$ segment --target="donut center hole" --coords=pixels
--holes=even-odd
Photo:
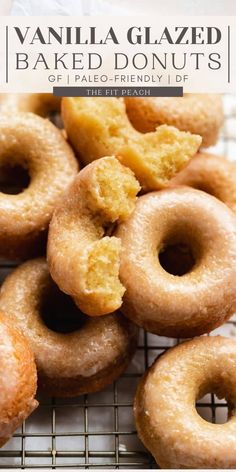
[[[51,330],[60,333],[68,333],[73,332],[80,329],[85,323],[87,319],[86,315],[82,313],[72,300],[73,299],[60,291],[56,285],[52,283],[52,285],[45,295],[40,308],[41,316],[45,325]]]
[[[0,166],[0,192],[7,194],[14,195],[19,194],[25,190],[29,186],[30,182],[30,176],[28,170],[22,166],[16,164],[14,165],[9,165],[5,164],[5,165]]]
[[[182,276],[190,272],[195,264],[195,259],[191,247],[185,243],[179,243],[175,244],[165,244],[161,250],[159,254],[159,261],[163,269],[170,274],[177,276]]]
[[[208,186],[203,183],[202,184],[198,183],[200,184],[193,185],[193,188],[196,188],[194,189],[202,191],[210,195],[215,196],[215,193],[213,188],[210,188],[210,186]]]
[[[48,113],[48,118],[57,128],[62,129],[63,129],[63,121],[61,117],[59,112],[57,111],[52,111]]]
[[[217,424],[223,424],[227,422],[231,415],[231,409],[228,405],[226,399],[219,399],[215,393],[210,393],[199,399],[196,403],[196,409],[199,416],[206,421],[210,423]]]

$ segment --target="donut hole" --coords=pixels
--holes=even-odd
[[[48,93],[43,93],[39,94],[30,94],[29,97],[31,105],[32,112],[42,117],[50,120],[54,125],[60,129],[64,128],[63,127],[63,123],[62,119],[60,115],[61,102],[61,98]]]
[[[204,420],[210,423],[217,424],[224,424],[230,419],[232,410],[229,406],[226,400],[221,398],[219,399],[216,393],[212,392],[198,400],[196,404],[196,410],[199,416]],[[216,404],[221,406],[216,406]]]
[[[195,258],[192,250],[190,246],[185,243],[170,244],[172,243],[164,245],[162,249],[159,254],[159,261],[163,269],[170,274],[177,276],[182,276],[190,272],[193,268],[195,264]]]
[[[210,195],[215,196],[215,192],[213,188],[212,188],[208,185],[207,185],[202,182],[203,183],[199,183],[195,185],[196,184],[191,185],[191,187],[197,190],[203,191],[204,192]]]
[[[27,168],[17,164],[11,164],[13,165],[6,164],[0,165],[0,192],[11,195],[16,195],[22,193],[29,186],[30,182],[30,177],[29,172]]]
[[[221,372],[222,366],[219,370],[216,362],[216,365],[208,369],[205,375],[209,378],[204,378],[202,384],[199,388],[196,400],[196,411],[205,421],[217,424],[223,424],[230,420],[235,414],[235,409],[236,399],[234,393],[234,376],[227,372],[227,375]]]
[[[48,113],[48,118],[57,128],[62,129],[63,129],[63,121],[61,116],[59,112],[57,111],[52,111]]]
[[[40,308],[41,317],[45,325],[51,330],[55,332],[62,333],[69,333],[80,329],[85,323],[88,317],[80,311],[73,301],[72,298],[60,291],[58,287],[52,282],[51,283],[50,287],[48,287],[46,292],[43,297]]]

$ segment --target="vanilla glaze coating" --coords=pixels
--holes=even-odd
[[[26,258],[33,254],[38,254],[40,246],[45,239],[47,229],[54,209],[63,193],[74,178],[78,170],[78,164],[72,150],[58,129],[47,120],[30,113],[18,113],[14,115],[2,115],[0,122],[0,167],[9,167],[20,166],[28,172],[30,180],[28,187],[14,196],[0,192],[0,256],[14,259]]]
[[[236,276],[236,223],[235,216],[229,208],[214,197],[201,191],[184,187],[180,187],[147,194],[138,198],[134,211],[127,221],[119,225],[115,234],[121,241],[122,248],[120,270],[120,280],[126,289],[123,299],[122,312],[141,327],[153,333],[165,336],[178,337],[190,337],[208,332],[220,325],[236,311],[236,294],[235,290]],[[191,251],[194,261],[192,267],[182,276],[174,275],[163,268],[160,262],[160,256],[166,247],[174,246],[179,244],[185,244]]]
[[[236,164],[223,157],[207,153],[200,152],[196,154],[188,165],[177,175],[170,182],[171,187],[178,185],[186,185],[201,190],[214,196],[223,202],[235,212],[236,212]]]
[[[60,113],[60,108],[61,100],[60,98],[48,93],[37,93],[29,94],[13,93],[11,94],[0,94],[0,114],[4,113],[8,113],[12,115],[19,112],[28,112],[33,113],[42,117],[48,117],[52,113]]]
[[[0,294],[0,309],[4,310],[5,316],[10,323],[15,326],[26,336],[34,353],[39,377],[39,387],[49,394],[55,396],[73,396],[97,391],[102,389],[118,377],[128,365],[136,349],[138,333],[137,327],[118,312],[106,316],[95,318],[87,317],[78,310],[74,315],[74,330],[70,332],[56,332],[49,328],[45,322],[45,313],[48,313],[49,322],[53,325],[53,320],[56,315],[55,310],[63,310],[64,302],[62,295],[51,279],[45,259],[39,258],[26,262],[14,270],[3,283]],[[65,305],[64,322],[70,314],[71,303]]]
[[[171,349],[154,362],[143,377],[138,387],[134,404],[134,411],[138,435],[161,468],[172,469],[236,469],[236,418],[235,414],[236,398],[236,341],[219,336],[215,337],[201,337],[183,343]],[[225,398],[228,404],[229,410],[228,422],[222,424],[213,424],[203,419],[196,410],[196,401],[202,398],[206,393],[215,393],[219,399]]]
[[[34,397],[36,392],[37,384],[37,379],[36,368],[33,354],[27,341],[21,333],[11,325],[6,318],[6,314],[1,311],[0,318],[0,447],[4,445],[10,438],[15,431],[30,414],[34,411],[38,404]]]
[[[180,130],[190,132],[202,136],[202,147],[208,147],[215,144],[218,138],[220,129],[223,123],[223,107],[222,96],[215,94],[184,94],[184,97],[131,97],[125,98],[126,109],[130,120],[136,129],[143,133],[155,131],[158,126],[165,124],[176,127]]]

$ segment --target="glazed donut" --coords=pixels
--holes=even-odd
[[[116,313],[98,318],[90,318],[81,313],[73,304],[71,299],[60,292],[51,279],[45,259],[40,258],[28,261],[20,266],[9,275],[2,286],[0,296],[0,305],[9,321],[24,333],[28,339],[35,356],[39,378],[39,386],[48,393],[55,396],[71,396],[94,392],[100,390],[117,378],[124,371],[136,350],[138,329],[120,313]],[[45,322],[45,314],[47,314],[52,325],[58,311],[64,311],[65,322],[72,312],[72,318],[76,331],[68,333],[56,332],[49,329]]]
[[[174,126],[180,130],[190,132],[202,136],[202,147],[208,147],[215,144],[218,138],[219,131],[223,123],[223,105],[221,96],[214,94],[186,94],[182,97],[154,97],[156,98],[130,97],[125,99],[127,113],[132,124],[139,131],[145,133],[154,131],[159,126],[165,124]]]
[[[42,117],[48,117],[51,113],[60,113],[61,98],[48,93],[22,94],[5,94],[1,93],[0,96],[0,113],[9,113],[12,115],[19,112],[28,112],[36,114]]]
[[[174,189],[168,189],[146,195],[139,198],[133,213],[127,221],[119,225],[115,235],[121,239],[122,248],[120,268],[120,279],[126,290],[123,300],[122,312],[141,327],[155,334],[173,337],[189,337],[208,332],[220,325],[236,311],[236,221],[235,216],[229,208],[217,199],[201,191],[184,187]],[[170,248],[177,250],[179,244],[190,252],[191,263],[186,273],[176,272],[170,267],[163,265],[163,254]]]
[[[39,404],[34,398],[37,386],[37,379],[36,368],[33,355],[27,341],[16,329],[11,326],[6,319],[5,313],[0,313],[0,447],[2,447],[10,438],[14,432],[21,424],[32,412]]]
[[[55,206],[64,191],[76,175],[78,168],[78,164],[70,147],[64,139],[60,131],[48,121],[30,113],[18,113],[13,116],[7,115],[2,116],[0,122],[0,169],[6,168],[10,169],[18,165],[27,170],[30,177],[29,187],[17,195],[9,195],[0,192],[0,255],[9,258],[24,258],[39,252],[39,248],[44,238]]]
[[[83,169],[74,180],[58,207],[55,211],[50,225],[47,250],[49,267],[52,277],[61,290],[73,297],[76,303],[83,312],[89,315],[96,316],[111,313],[121,306],[124,289],[119,280],[120,242],[118,238],[106,236],[105,228],[109,229],[109,224],[126,219],[134,209],[137,194],[140,188],[131,170],[125,167],[114,157],[105,157],[92,163]]]
[[[176,173],[181,170],[197,151],[201,143],[201,137],[178,131],[176,128],[165,126],[159,127],[155,132],[144,135],[133,128],[127,116],[124,101],[116,98],[71,98],[65,97],[62,101],[62,116],[68,137],[83,163],[86,164],[107,155],[115,155],[120,161],[134,172],[144,190],[151,190],[163,188]]]
[[[234,340],[217,336],[215,337],[203,337],[185,342],[171,349],[154,362],[142,379],[138,387],[135,399],[134,410],[137,429],[140,438],[151,453],[161,468],[174,469],[184,468],[189,469],[234,469],[236,465],[236,419],[235,415],[236,399],[236,344]],[[196,401],[208,393],[215,393],[218,398],[226,398],[229,409],[228,421],[224,424],[212,424],[206,421],[198,414],[195,406]]]
[[[207,193],[213,195],[224,203],[236,212],[236,165],[223,157],[205,153],[198,153],[193,158],[186,168],[181,171],[175,178],[170,181],[170,186],[185,185],[202,190]]]

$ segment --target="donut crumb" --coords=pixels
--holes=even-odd
[[[125,104],[122,99],[97,97],[96,99],[89,97],[65,97],[62,101],[62,113],[66,130],[70,141],[79,154],[83,162],[87,164],[106,155],[115,155],[120,162],[131,169],[145,191],[157,190],[166,186],[169,180],[184,167],[197,152],[202,142],[201,136],[180,130],[172,126],[162,125],[152,132],[142,134],[134,128],[127,115]]]
[[[96,166],[95,181],[96,185],[95,186],[96,192],[95,199],[97,200],[92,203],[101,210],[105,219],[112,223],[117,220],[122,221],[128,218],[134,209],[137,194],[141,188],[132,171],[128,168],[124,166],[114,157],[106,157],[99,160],[98,165]]]
[[[107,313],[114,311],[120,307],[122,303],[122,297],[125,291],[125,289],[120,282],[119,277],[121,243],[119,239],[115,237],[104,237],[104,238],[93,243],[89,251],[87,262],[87,274],[86,287],[89,292],[93,292],[95,296],[102,295],[100,299]]]
[[[157,128],[155,132],[143,135],[143,139],[139,139],[132,143],[132,147],[127,144],[122,151],[122,156],[120,160],[123,164],[130,166],[141,183],[144,189],[160,189],[166,187],[168,183],[190,160],[197,152],[201,144],[202,139],[199,135],[195,135],[188,132],[180,131],[174,127],[166,125],[162,125]]]

